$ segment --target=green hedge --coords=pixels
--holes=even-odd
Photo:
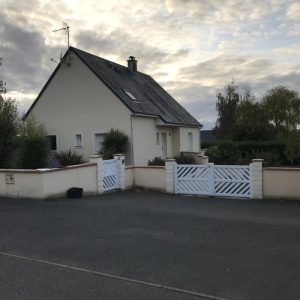
[[[209,149],[206,153],[208,156],[211,151],[215,159],[218,164],[222,162],[226,164],[235,164],[248,164],[252,158],[263,158],[267,164],[272,165],[290,165],[291,163],[288,159],[286,153],[286,143],[281,141],[267,141],[263,142],[259,141],[244,141],[240,142],[226,141],[213,141],[209,142],[204,142],[200,145],[202,149]],[[300,161],[299,157],[295,159],[294,164],[299,164]],[[224,151],[230,153],[229,157],[224,157]]]

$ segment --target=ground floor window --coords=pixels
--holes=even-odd
[[[99,153],[99,152],[101,149],[104,136],[104,133],[97,133],[95,134],[94,135],[94,140],[95,150],[94,148],[95,153]]]
[[[57,136],[55,135],[48,135],[45,137],[47,137],[49,144],[51,152],[52,151],[56,151],[57,149]]]
[[[188,150],[193,150],[193,134],[194,133],[190,132],[188,134]]]

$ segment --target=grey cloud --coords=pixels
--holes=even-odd
[[[222,80],[225,78],[229,79],[234,77],[243,79],[255,76],[262,74],[273,65],[273,61],[269,59],[260,59],[248,58],[244,56],[234,56],[222,55],[196,65],[183,68],[180,68],[178,78],[182,80],[189,80],[201,82],[201,80],[210,80],[214,82]]]
[[[92,52],[105,58],[105,55],[109,55],[113,54],[118,56],[118,62],[124,65],[127,58],[131,55],[135,56],[138,60],[143,72],[155,71],[162,64],[170,63],[177,60],[179,56],[182,57],[187,56],[189,52],[188,49],[180,49],[170,53],[168,52],[162,51],[157,47],[147,45],[137,38],[127,33],[120,30],[114,30],[108,35],[98,35],[92,31],[78,32],[75,36],[76,46],[86,51]]]
[[[4,14],[0,13],[0,33],[2,38],[0,44],[0,56],[4,58],[4,62],[0,69],[0,76],[6,79],[8,92],[14,90],[25,93],[38,93],[49,78],[56,65],[49,60],[56,54],[58,58],[61,49],[57,47],[46,46],[42,35],[36,31],[29,31],[24,27],[17,26],[13,21],[7,19],[7,18]],[[32,101],[20,98],[19,100],[20,104],[20,110],[27,110]]]

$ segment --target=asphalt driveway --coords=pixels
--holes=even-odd
[[[29,200],[12,200],[0,198],[0,299],[187,299],[228,299],[232,300],[257,299],[267,300],[300,299],[300,202],[288,202],[241,200],[178,196],[155,193],[126,191],[110,194],[104,196],[79,199],[63,199],[44,202]]]

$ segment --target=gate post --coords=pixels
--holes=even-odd
[[[116,158],[117,163],[118,181],[118,188],[122,190],[125,190],[125,155],[123,154],[113,154],[115,160]]]
[[[211,197],[215,195],[215,191],[214,174],[214,163],[208,163],[209,169],[209,196],[211,196]]]
[[[262,159],[252,159],[252,181],[253,195],[252,193],[253,199],[263,199],[263,188],[262,169],[262,164],[264,160]]]
[[[166,193],[176,193],[174,181],[174,171],[175,159],[166,159],[165,162],[165,179],[166,189]]]
[[[95,163],[97,163],[96,175],[97,181],[97,190],[98,194],[103,194],[104,190],[103,189],[103,164],[102,155],[92,155],[94,156],[90,156],[90,162]]]

